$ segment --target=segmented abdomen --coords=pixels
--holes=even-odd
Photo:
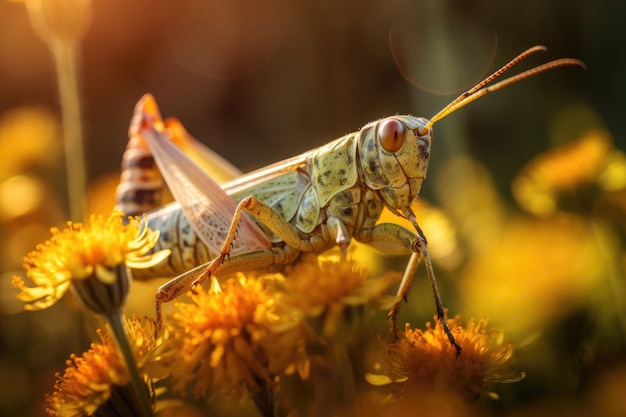
[[[164,182],[147,143],[141,137],[135,136],[130,139],[122,159],[122,170],[120,183],[116,191],[116,209],[123,212],[127,215],[141,215],[147,212],[148,220],[148,227],[153,230],[160,230],[159,240],[151,252],[155,252],[164,249],[169,249],[171,253],[167,260],[156,266],[148,269],[137,269],[132,272],[134,278],[142,279],[177,276],[214,258],[209,253],[208,249],[198,237],[178,204],[174,203],[161,208]]]
[[[140,137],[134,136],[129,141],[122,158],[122,169],[120,181],[116,191],[116,203],[115,208],[129,216],[140,215],[161,206],[164,183],[147,143]]]
[[[160,230],[160,238],[152,251],[168,249],[172,252],[167,260],[153,268],[142,270],[133,270],[133,277],[138,279],[160,277],[169,277],[176,276],[215,258],[218,254],[211,254],[208,249],[200,239],[184,214],[178,203],[173,203],[148,213],[148,227],[153,230]]]

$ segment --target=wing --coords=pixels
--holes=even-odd
[[[240,177],[243,173],[236,167],[224,158],[204,145],[189,134],[179,120],[174,118],[167,118],[165,121],[165,127],[168,137],[187,155],[208,175],[220,185],[235,178]]]
[[[237,203],[210,177],[175,145],[170,140],[164,132],[164,125],[154,98],[147,93],[138,103],[130,127],[129,135],[139,135],[147,141],[159,168],[172,193],[197,233],[209,249],[219,253],[230,226]],[[271,248],[271,243],[263,231],[248,216],[243,216],[232,249],[233,253]]]

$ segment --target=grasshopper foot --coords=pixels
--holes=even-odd
[[[197,295],[198,293],[198,287],[201,283],[197,280],[192,283],[190,290],[194,295]]]
[[[447,321],[444,315],[441,315],[437,317],[440,321],[444,331],[451,345],[455,348],[457,358],[461,353],[462,347],[458,344],[456,342],[454,336],[451,331],[447,323]]]

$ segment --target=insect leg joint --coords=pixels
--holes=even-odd
[[[351,236],[345,225],[341,220],[334,216],[330,216],[327,220],[326,224],[327,224],[330,234],[331,238],[333,238],[338,246],[339,246],[344,254],[347,250],[347,248],[351,241]]]

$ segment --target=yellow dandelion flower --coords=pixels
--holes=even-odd
[[[487,393],[488,386],[494,382],[515,382],[521,380],[525,375],[515,367],[512,344],[504,340],[502,332],[487,327],[487,320],[469,320],[466,328],[461,327],[458,316],[448,320],[448,324],[454,335],[457,342],[463,349],[459,356],[450,344],[447,336],[438,319],[434,327],[428,322],[426,330],[413,329],[407,324],[403,337],[389,347],[387,360],[390,370],[389,374],[367,374],[367,380],[375,386],[393,384],[397,386],[400,392],[417,390],[452,391],[469,401],[475,400],[479,395]]]
[[[609,153],[606,159],[606,165],[599,177],[598,181],[602,189],[611,192],[626,190],[626,154],[620,150],[615,149]]]
[[[97,300],[81,299],[86,305],[107,303],[106,298],[113,298],[114,308],[118,308],[125,297],[128,285],[125,273],[124,263],[131,268],[148,268],[159,263],[169,255],[169,251],[162,251],[152,254],[148,254],[158,240],[159,232],[150,230],[135,217],[129,224],[124,224],[122,214],[114,211],[107,219],[102,216],[91,216],[87,225],[69,222],[67,228],[62,231],[56,228],[52,228],[52,238],[39,246],[25,258],[26,275],[34,282],[35,287],[27,287],[20,277],[13,277],[13,285],[23,291],[16,297],[26,303],[25,310],[37,310],[49,307],[62,297],[72,283],[76,284],[83,281],[87,284],[101,285],[92,296],[104,298]],[[73,288],[80,293],[80,288]]]
[[[465,267],[458,281],[461,309],[472,314],[482,314],[493,318],[495,324],[516,340],[532,338],[559,319],[582,307],[590,305],[591,295],[603,286],[610,269],[606,259],[613,247],[612,236],[596,226],[590,220],[568,215],[557,215],[545,220],[520,217],[512,218],[490,241],[481,252],[475,254]]]
[[[58,164],[57,152],[60,130],[58,119],[51,111],[44,108],[24,106],[8,110],[0,114],[0,146],[3,156],[3,162],[0,168],[0,176],[2,180],[23,172],[33,165],[46,166],[53,164]],[[15,201],[15,193],[12,197]]]
[[[308,318],[317,318],[321,321],[315,325],[323,336],[335,336],[346,328],[354,326],[353,317],[363,317],[364,307],[374,310],[382,310],[390,308],[396,300],[395,297],[385,295],[387,288],[395,282],[399,282],[401,274],[397,272],[390,272],[377,279],[368,278],[367,270],[360,267],[355,260],[350,257],[343,259],[339,256],[329,255],[316,256],[311,254],[304,254],[299,262],[293,265],[289,265],[282,274],[284,278],[281,282],[288,296],[284,302],[292,308],[298,310]],[[346,313],[348,308],[361,313],[354,315]]]
[[[169,369],[174,383],[174,391],[184,396],[191,394],[195,398],[212,398],[220,393],[240,397],[247,389],[254,397],[274,384],[276,378],[285,372],[293,363],[298,350],[298,336],[291,331],[298,322],[289,314],[279,311],[275,299],[268,290],[267,280],[239,274],[223,283],[223,290],[215,279],[209,291],[200,288],[196,293],[190,293],[192,303],[177,303],[177,313],[172,314],[166,324],[169,335],[162,361]]]
[[[90,350],[79,356],[72,354],[66,363],[67,367],[63,375],[57,372],[54,392],[46,396],[46,411],[49,416],[75,417],[96,414],[102,416],[133,416],[140,415],[139,405],[128,399],[132,397],[130,386],[130,376],[124,360],[119,352],[115,341],[111,334],[98,331],[101,343],[93,343]],[[130,320],[124,320],[133,352],[140,370],[158,351],[160,341],[154,339],[154,323],[148,319],[140,320],[135,317]],[[152,395],[150,383],[144,387]],[[149,376],[144,373],[144,380],[149,383]]]
[[[150,377],[159,378],[163,376],[162,372],[156,370],[159,368],[153,366],[152,362],[153,358],[162,352],[164,336],[155,338],[156,330],[156,324],[153,319],[145,318],[139,318],[134,316],[130,319],[124,319],[124,326],[127,337],[130,342],[131,347],[136,364],[139,369],[145,370]]]
[[[612,138],[606,130],[593,129],[588,131],[575,141],[557,147],[539,156],[528,163],[512,183],[512,190],[514,196],[522,208],[534,214],[541,215],[551,214],[556,209],[558,193],[572,190],[584,184],[598,180],[605,165],[609,154],[613,147]]]

